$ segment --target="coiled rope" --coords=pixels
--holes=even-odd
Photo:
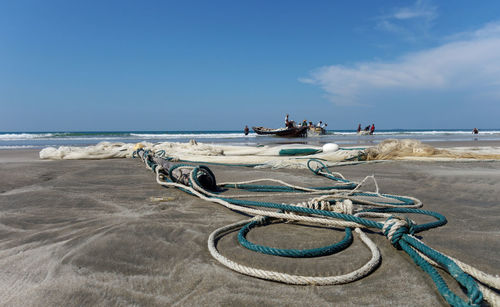
[[[478,306],[485,298],[491,305],[498,305],[500,301],[498,294],[490,289],[500,289],[500,278],[485,273],[432,249],[414,236],[415,233],[444,225],[447,218],[436,212],[418,209],[423,204],[413,197],[380,194],[374,177],[370,176],[358,184],[349,181],[337,173],[330,172],[321,161],[310,160],[319,165],[315,169],[308,163],[309,170],[340,183],[338,187],[308,188],[295,186],[282,182],[280,186],[251,185],[256,181],[241,183],[226,183],[222,185],[215,185],[215,177],[208,167],[172,164],[151,152],[140,149],[135,153],[156,175],[156,180],[160,185],[177,188],[205,200],[223,205],[229,209],[252,215],[252,219],[239,222],[216,229],[208,238],[208,248],[213,257],[226,266],[240,273],[264,279],[299,285],[328,285],[352,282],[369,274],[379,265],[381,257],[377,247],[363,232],[362,228],[379,229],[395,247],[404,251],[432,278],[440,294],[452,306]],[[219,238],[228,233],[239,229],[238,240],[245,247],[258,252],[273,255],[289,257],[313,257],[335,253],[348,247],[352,241],[351,227],[372,253],[371,259],[361,267],[350,273],[338,276],[319,277],[315,276],[301,276],[249,267],[237,263],[224,256],[217,250],[216,243]],[[311,223],[328,227],[344,227],[346,233],[344,239],[332,245],[320,248],[301,250],[278,249],[255,244],[246,240],[246,235],[252,228],[261,227],[273,223],[276,219]],[[281,204],[222,197],[221,188],[243,189],[254,192],[267,191],[293,193],[312,193],[320,196],[298,204]],[[439,266],[449,273],[466,291],[467,302],[449,289],[440,274],[433,266]],[[394,215],[394,213],[419,214],[435,217],[435,221],[419,225],[405,216]],[[361,186],[370,177],[374,180],[376,187],[375,193],[359,191]],[[387,218],[383,223],[368,218]],[[379,200],[366,200],[367,197]],[[173,174],[177,169],[177,177]]]

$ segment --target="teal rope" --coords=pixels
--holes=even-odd
[[[361,151],[367,149],[362,147],[358,148],[346,148],[340,147],[339,150],[346,150],[344,151],[353,150],[357,150]]]
[[[231,188],[242,189],[255,192],[305,192],[305,191],[291,187],[285,186],[261,185],[246,184],[225,184],[224,187]],[[310,188],[318,191],[322,190],[326,190],[341,189],[339,190],[348,189],[354,189],[356,186],[356,184],[352,184],[348,185],[337,186],[321,187],[316,187]]]
[[[179,159],[176,161],[186,163],[199,164],[203,163],[209,165],[226,166],[245,167],[251,167],[253,168],[259,166],[263,166],[267,164],[258,163],[256,164],[233,164],[223,163],[213,162],[199,161],[187,160]],[[173,158],[171,157],[163,157],[166,159],[173,160]]]
[[[392,213],[400,213],[419,214],[431,216],[437,219],[436,221],[423,224],[419,225],[412,225],[413,229],[415,234],[416,233],[433,228],[436,228],[445,225],[447,222],[446,217],[439,213],[432,211],[419,209],[409,208],[401,208],[393,207],[391,208],[373,208],[361,210],[360,212],[369,212]]]
[[[428,273],[436,285],[439,292],[448,303],[454,306],[477,306],[482,302],[483,296],[472,277],[461,270],[456,263],[449,258],[445,256],[414,239],[411,234],[446,224],[446,218],[442,215],[436,212],[410,208],[396,208],[373,208],[364,210],[361,212],[381,212],[404,213],[411,213],[429,215],[437,219],[436,221],[420,225],[415,225],[410,222],[408,227],[402,227],[396,231],[391,242],[393,245],[402,249],[412,258],[415,263]],[[213,197],[236,205],[262,207],[302,213],[326,216],[357,223],[369,227],[383,229],[383,224],[356,216],[328,211],[293,206],[274,203],[235,199],[220,197]],[[418,250],[431,259],[443,266],[457,282],[467,289],[467,295],[469,301],[465,302],[451,291],[437,271],[433,268],[431,264],[421,257],[414,249]],[[151,166],[154,171],[156,164],[152,162],[146,157],[146,163]],[[196,168],[192,171],[197,172],[199,168]],[[195,172],[193,177],[197,178]],[[404,198],[399,197],[399,200]]]
[[[164,158],[166,155],[166,154],[165,150],[159,150],[155,152],[155,155],[158,157]]]
[[[443,298],[452,306],[479,306],[483,300],[483,296],[476,283],[471,277],[460,269],[457,264],[447,257],[419,242],[405,233],[400,241],[399,239],[399,245],[412,259],[420,267],[431,277]],[[436,269],[428,262],[424,259],[414,250],[410,247],[413,247],[438,263],[446,269],[454,279],[466,288],[469,301],[465,302],[451,291]]]
[[[281,249],[255,244],[246,240],[246,236],[251,229],[260,226],[264,226],[269,224],[270,220],[269,218],[265,217],[263,221],[253,221],[245,225],[238,233],[238,240],[240,244],[246,248],[256,252],[278,256],[295,258],[314,257],[330,255],[346,249],[353,242],[352,232],[350,228],[346,228],[344,238],[340,241],[334,244],[318,248],[308,249]]]

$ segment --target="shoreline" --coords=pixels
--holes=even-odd
[[[140,142],[175,142],[184,143],[194,139],[198,142],[215,145],[241,145],[254,146],[280,144],[304,144],[312,146],[328,143],[335,143],[341,146],[371,146],[377,144],[386,139],[412,139],[431,144],[437,144],[458,143],[464,143],[500,142],[500,129],[496,129],[477,135],[472,135],[468,129],[420,130],[397,130],[376,131],[374,135],[358,135],[353,132],[330,132],[324,135],[301,138],[283,138],[272,136],[266,136],[253,134],[246,136],[242,133],[237,131],[191,131],[171,132],[153,131],[135,132],[131,131],[111,132],[73,132],[66,133],[60,132],[14,133],[0,133],[0,150],[8,149],[40,149],[50,146],[75,146],[79,147],[88,146],[104,141],[115,143],[123,142],[133,144]]]
[[[500,152],[500,141],[445,141],[447,142],[439,141],[433,142],[421,142],[424,144],[443,149],[455,149],[458,151],[465,151],[476,152],[480,150],[487,154],[489,151],[496,152]],[[45,162],[48,160],[43,160],[39,158],[39,153],[41,149],[30,148],[26,149],[0,149],[0,163],[11,162]],[[367,142],[357,145],[339,145],[343,148],[350,149],[348,148],[367,147],[375,146],[379,143],[373,143]],[[298,142],[291,142],[289,143],[279,143],[269,144],[269,146],[290,145],[297,144],[300,146],[308,145]],[[307,144],[311,146],[321,146],[327,143],[319,143],[317,144]],[[202,144],[212,145],[208,143],[198,142]],[[256,147],[249,145],[241,145],[243,146]],[[85,145],[80,147],[86,147]]]

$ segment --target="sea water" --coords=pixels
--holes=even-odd
[[[373,135],[357,135],[356,131],[346,130],[327,131],[327,135],[297,138],[286,138],[271,136],[261,136],[252,132],[246,135],[241,131],[87,131],[65,132],[0,132],[0,149],[44,148],[50,146],[84,146],[93,145],[103,141],[112,142],[136,143],[144,141],[151,142],[186,142],[193,140],[203,143],[214,144],[259,146],[260,145],[275,144],[298,143],[314,145],[321,145],[327,143],[335,143],[343,145],[376,144],[386,139],[415,139],[425,142],[470,141],[474,140],[493,141],[500,141],[500,129],[480,130],[479,135],[474,135],[470,129],[429,129],[415,130],[393,129],[391,130],[376,130]]]

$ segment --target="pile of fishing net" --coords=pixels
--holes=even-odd
[[[480,150],[476,148],[468,148],[439,149],[416,140],[407,139],[399,140],[386,140],[375,146],[366,148],[339,148],[338,145],[329,143],[322,146],[315,146],[299,144],[252,146],[217,145],[198,143],[193,140],[186,143],[168,142],[154,143],[144,142],[135,144],[129,143],[118,143],[102,142],[96,145],[84,147],[78,147],[62,146],[58,148],[52,147],[45,148],[40,151],[40,158],[56,160],[69,159],[96,159],[129,158],[133,157],[133,152],[139,148],[143,148],[175,161],[225,164],[281,168],[307,168],[306,163],[308,157],[331,163],[378,160],[438,160],[477,159],[484,160],[491,159],[500,160],[500,149],[491,148]]]
[[[39,156],[41,159],[62,160],[102,159],[121,158],[131,157],[134,149],[134,144],[118,143],[102,142],[96,145],[86,147],[64,146],[60,146],[59,148],[51,147],[44,148],[40,151]]]
[[[171,143],[167,142],[155,144],[146,142],[137,144],[129,143],[120,143],[102,142],[95,145],[85,147],[65,146],[60,146],[59,148],[49,147],[42,149],[39,154],[41,159],[63,160],[82,159],[100,159],[123,158],[132,158],[133,152],[140,147],[154,151],[163,150],[166,154],[183,156],[187,154],[203,156],[216,156],[225,154],[223,149],[211,145],[201,144],[192,141],[188,143]]]
[[[158,143],[152,143],[144,142],[136,144],[102,142],[94,146],[76,147],[62,146],[58,148],[52,147],[45,148],[40,151],[40,158],[53,160],[88,159],[132,158],[134,150],[142,148],[153,152],[174,161],[226,164],[280,168],[307,168],[307,161],[304,157],[321,159],[325,161],[337,162],[356,159],[361,156],[362,150],[340,150],[336,144],[328,144],[320,147],[300,144],[256,146],[217,145],[198,143],[193,140],[187,143],[166,142]]]
[[[417,140],[407,139],[398,140],[394,139],[387,139],[375,146],[367,148],[365,151],[365,156],[366,160],[444,160],[467,159],[478,159],[482,160],[493,159],[497,160],[500,159],[500,154],[498,154],[498,150],[492,151],[490,148],[489,151],[475,151],[474,148],[466,147],[468,148],[440,149],[436,148],[430,145],[424,144]]]

